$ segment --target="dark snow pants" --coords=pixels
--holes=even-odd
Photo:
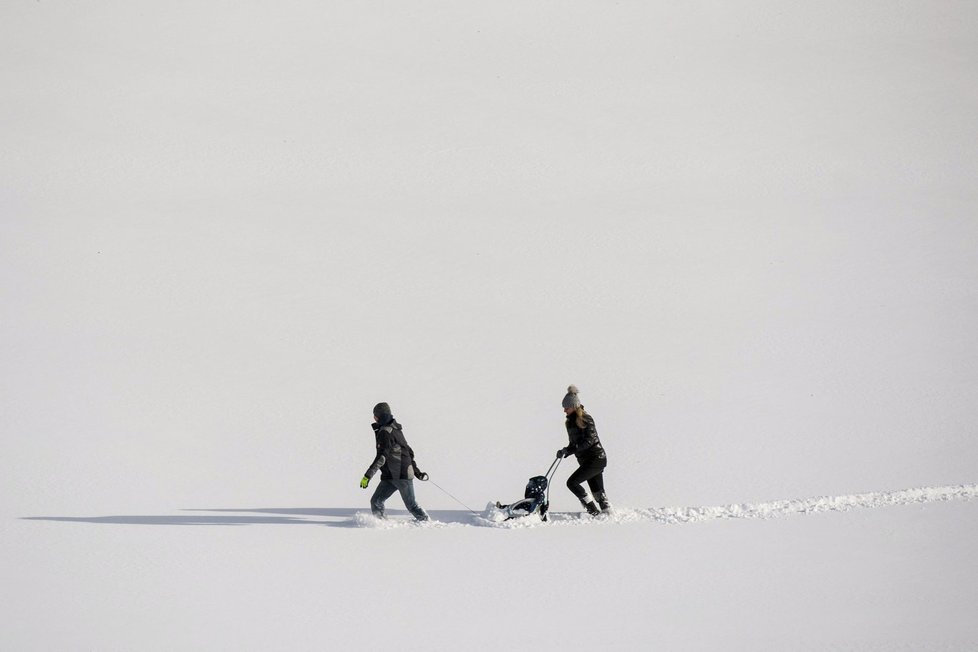
[[[595,459],[581,463],[581,466],[568,477],[566,484],[570,491],[583,501],[587,495],[586,491],[581,484],[586,481],[592,493],[596,498],[599,494],[604,495],[603,472],[607,465],[607,459]]]
[[[370,500],[372,512],[378,518],[385,518],[384,509],[384,502],[396,492],[399,492],[406,507],[417,520],[424,521],[429,518],[425,510],[418,505],[415,496],[412,479],[386,480],[382,479]]]

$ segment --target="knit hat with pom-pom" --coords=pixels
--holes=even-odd
[[[562,406],[565,409],[572,408],[577,409],[581,404],[580,400],[578,397],[578,388],[574,385],[570,385],[568,388],[568,392],[563,399]]]

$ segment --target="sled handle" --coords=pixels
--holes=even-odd
[[[546,497],[547,505],[549,505],[549,498],[551,482],[550,483],[551,475],[552,470],[554,476],[558,467],[563,458],[559,457],[554,460],[551,465],[547,472],[546,476],[547,480]]]
[[[556,467],[558,467],[562,459],[563,458],[557,457],[552,463],[550,467],[545,474],[549,484],[551,473],[551,471],[556,472]]]

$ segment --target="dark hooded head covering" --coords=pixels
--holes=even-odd
[[[385,425],[392,420],[392,413],[389,405],[385,402],[381,402],[374,406],[373,411],[373,415],[379,424]]]

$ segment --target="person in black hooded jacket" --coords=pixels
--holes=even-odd
[[[374,421],[372,425],[375,435],[377,455],[365,473],[360,483],[361,489],[366,489],[371,479],[379,469],[381,473],[381,480],[370,500],[371,509],[374,516],[381,519],[385,518],[384,507],[385,501],[398,491],[406,507],[418,521],[428,521],[430,516],[418,504],[414,495],[413,478],[427,480],[427,475],[419,469],[414,459],[414,453],[403,434],[402,427],[394,418],[388,403],[377,403],[373,410]]]
[[[573,385],[570,385],[562,403],[566,418],[565,424],[570,445],[557,451],[557,457],[566,457],[573,454],[578,459],[579,468],[569,476],[566,484],[569,489],[580,501],[589,514],[596,515],[611,509],[604,487],[603,472],[607,465],[607,456],[598,436],[593,418],[586,412],[578,397],[578,389]],[[585,481],[593,494],[593,501],[582,485]]]

